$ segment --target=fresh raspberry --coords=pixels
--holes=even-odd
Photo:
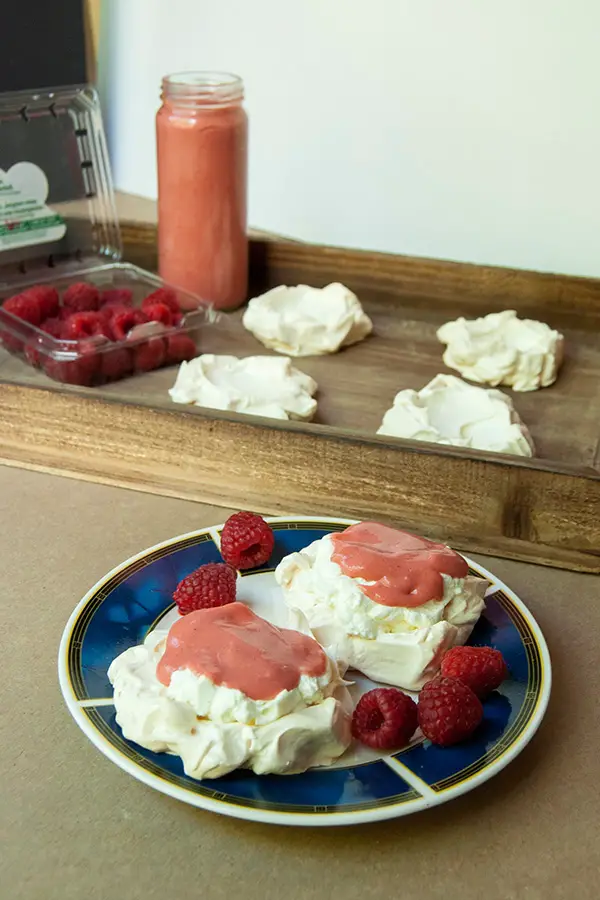
[[[98,314],[107,322],[111,322],[114,316],[118,313],[122,313],[129,312],[132,308],[118,301],[109,301],[100,307]]]
[[[4,321],[0,327],[0,342],[11,353],[23,353],[24,346],[27,342],[30,334],[30,325],[38,326],[40,322],[40,311],[37,302],[23,294],[8,298],[0,307],[0,322]],[[10,314],[21,321],[9,320],[9,316],[2,316],[3,311]]]
[[[127,309],[113,313],[111,320],[111,327],[114,339],[118,341],[126,338],[128,333],[135,327],[148,321],[147,316],[141,310],[135,309]]]
[[[12,297],[6,300],[2,306],[3,310],[24,321],[35,326],[40,324],[42,317],[40,307],[38,301],[26,293],[23,293]]]
[[[100,370],[101,376],[104,381],[116,381],[130,374],[133,368],[133,357],[131,352],[128,348],[122,347],[113,347],[100,354]]]
[[[78,350],[78,357],[69,361],[59,360],[48,357],[43,361],[43,369],[49,377],[62,383],[85,386],[90,386],[94,383],[98,370],[100,362],[97,346],[91,342],[81,346]]]
[[[438,676],[423,686],[419,695],[418,710],[418,723],[425,737],[433,743],[444,747],[452,745],[468,738],[480,724],[483,716],[483,708],[480,701],[475,694],[466,684],[453,678]]]
[[[352,719],[352,735],[362,743],[374,749],[385,750],[399,749],[408,743],[416,730],[418,722],[417,706],[413,699],[396,688],[378,688],[368,692],[361,697],[354,711]]]
[[[167,327],[171,327],[174,323],[174,312],[164,303],[157,302],[151,304],[147,303],[143,306],[143,310],[150,320],[161,323]]]
[[[64,324],[58,317],[53,317],[45,320],[40,326],[40,330],[54,338],[59,339],[62,335]]]
[[[100,298],[101,309],[103,308],[108,304],[114,304],[125,307],[128,307],[132,305],[133,297],[133,290],[128,288],[111,288],[103,291]]]
[[[100,301],[100,295],[98,290],[94,285],[83,282],[70,285],[63,294],[63,307],[73,312],[94,311],[98,309]]]
[[[39,346],[39,338],[35,337],[25,344],[24,351],[25,357],[31,366],[38,369],[41,365],[41,360]]]
[[[159,368],[164,364],[166,357],[166,347],[164,339],[156,336],[133,347],[133,365],[136,372],[147,372]]]
[[[182,334],[173,334],[167,337],[167,362],[171,364],[190,360],[196,357],[197,353],[195,342],[188,335]]]
[[[59,306],[59,295],[57,290],[51,286],[43,285],[37,285],[25,291],[25,296],[29,297],[37,303],[40,313],[42,321],[48,318],[54,317],[58,314]]]
[[[444,653],[441,664],[441,672],[443,676],[457,679],[470,687],[473,692],[480,698],[497,689],[508,676],[508,670],[501,652],[490,647],[457,646]]]
[[[177,605],[181,616],[199,609],[219,607],[235,601],[236,597],[236,574],[234,569],[223,563],[210,563],[202,566],[180,581],[173,595],[173,599]]]
[[[229,517],[224,526],[221,535],[221,554],[224,560],[235,569],[244,570],[254,568],[262,565],[268,561],[273,550],[275,539],[272,529],[262,517],[250,512],[240,512]]]
[[[31,338],[25,346],[25,356],[28,362],[34,367],[39,368],[41,365],[41,343],[42,339],[38,336]],[[42,332],[56,339],[60,338],[62,334],[63,323],[57,318],[48,318],[39,327]]]
[[[73,313],[64,323],[62,337],[66,340],[78,340],[93,337],[101,336],[110,339],[111,335],[111,329],[98,312],[88,311],[84,312]]]
[[[172,288],[162,287],[147,296],[141,304],[141,308],[145,311],[147,306],[151,306],[157,303],[166,305],[172,312],[176,314],[181,312],[176,293]]]

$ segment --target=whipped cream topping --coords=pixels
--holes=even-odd
[[[329,653],[346,666],[355,668],[372,679],[416,691],[438,670],[441,654],[451,646],[465,643],[485,606],[484,596],[488,582],[474,576],[455,578],[443,574],[444,590],[441,600],[432,600],[412,608],[378,604],[367,597],[360,586],[368,583],[364,579],[346,576],[332,558],[334,547],[331,535],[327,535],[299,552],[288,555],[279,563],[274,575],[283,590],[285,602],[290,609],[300,611],[306,618],[312,632]]]
[[[254,356],[241,359],[233,356],[205,354],[190,361],[181,363],[174,386],[168,391],[174,402],[280,419],[310,420],[316,411],[317,403],[313,396],[318,388],[316,381],[293,366],[289,358],[265,356]]]
[[[439,374],[419,391],[407,389],[400,391],[394,398],[393,405],[384,415],[378,434],[530,457],[534,454],[534,445],[529,431],[518,415],[510,398],[498,390],[481,388],[466,383],[456,376]]]
[[[532,320],[518,318],[515,310],[506,310],[473,320],[461,318],[447,323],[438,329],[437,336],[440,341],[447,345],[443,357],[444,364],[458,371],[466,378],[482,384],[511,386],[515,391],[531,391],[553,384],[563,358],[564,338],[559,332],[550,328],[547,324]]]
[[[295,689],[282,691],[270,700],[252,700],[241,691],[215,684],[208,678],[186,669],[174,671],[168,685],[161,684],[157,676],[157,666],[164,652],[168,633],[157,629],[149,634],[142,645],[128,649],[112,662],[107,675],[113,685],[116,717],[125,737],[155,752],[169,752],[181,756],[186,774],[195,778],[215,778],[240,767],[250,768],[257,773],[297,773],[313,766],[328,765],[345,751],[350,742],[351,699],[336,663],[328,657],[325,674],[317,677],[302,675]],[[303,633],[310,634],[304,619],[297,615],[294,620]]]
[[[342,284],[333,283],[321,289],[300,285],[292,287],[280,286],[250,300],[243,316],[243,324],[256,338],[269,348],[294,357],[320,355],[336,352],[341,348],[362,340],[372,331],[372,322],[363,310],[357,296]]]

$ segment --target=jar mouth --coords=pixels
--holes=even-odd
[[[201,71],[199,72],[181,72],[168,75],[162,78],[162,94],[164,99],[171,99],[183,102],[198,103],[205,105],[219,105],[235,102],[244,98],[244,88],[242,79],[235,74],[215,71]]]

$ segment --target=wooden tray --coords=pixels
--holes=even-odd
[[[600,281],[328,248],[283,241],[253,240],[251,247],[252,293],[283,283],[307,282],[319,286],[338,279],[357,292],[376,325],[372,338],[335,356],[299,360],[297,364],[320,383],[319,412],[314,424],[287,423],[173,405],[166,394],[176,374],[172,368],[97,389],[62,388],[7,354],[0,359],[0,456],[4,462],[175,496],[272,513],[336,514],[392,521],[469,550],[518,558],[559,567],[600,572]],[[444,321],[461,314],[471,317],[510,307],[562,330],[566,337],[566,358],[556,386],[530,394],[512,394],[515,405],[533,434],[539,457],[532,460],[374,436],[383,414],[400,387],[420,387],[444,368],[435,330]],[[205,351],[245,355],[267,352],[242,326],[237,312],[207,336]],[[150,270],[156,267],[154,226],[123,224],[126,258]]]

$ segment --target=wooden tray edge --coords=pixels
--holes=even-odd
[[[600,478],[514,465],[490,464],[473,458],[416,452],[410,448],[344,435],[273,428],[260,420],[237,421],[153,407],[143,407],[67,392],[4,384],[0,386],[0,459],[8,464],[226,507],[253,509],[270,514],[324,514],[377,519],[402,525],[467,550],[586,572],[600,572]]]

